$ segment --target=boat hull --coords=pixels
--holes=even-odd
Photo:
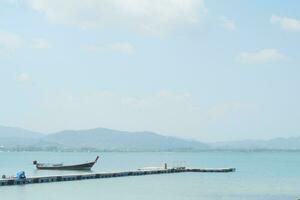
[[[93,162],[89,163],[88,163],[76,165],[60,166],[43,166],[38,164],[37,166],[36,164],[36,168],[42,170],[91,170],[91,169],[95,163]]]
[[[38,163],[36,162],[38,161],[34,161],[34,165],[35,164],[37,169],[42,170],[91,170],[91,169],[97,161],[99,157],[97,156],[96,160],[92,162],[82,163],[84,164],[68,165],[55,165],[49,166],[44,164]]]

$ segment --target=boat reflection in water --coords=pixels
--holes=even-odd
[[[91,170],[91,169],[98,160],[99,158],[99,156],[97,156],[95,160],[91,162],[82,163],[82,164],[67,165],[63,165],[63,163],[55,164],[38,163],[36,160],[34,161],[33,162],[37,169],[44,170]]]

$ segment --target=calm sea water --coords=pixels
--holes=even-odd
[[[201,199],[206,200],[233,200],[237,199],[250,200],[278,200],[287,200],[300,198],[300,152],[202,152],[188,153],[184,152],[164,153],[160,152],[158,153],[98,153],[101,157],[99,163],[92,169],[97,172],[135,169],[146,166],[158,166],[165,162],[172,164],[177,164],[183,161],[187,166],[196,167],[234,167],[238,170],[234,173],[215,174],[211,173],[190,173],[157,175],[149,176],[127,177],[108,179],[85,180],[81,181],[53,183],[37,184],[18,186],[0,187],[0,200],[55,200],[60,199],[73,200],[94,199],[117,200],[152,200],[156,199],[173,200],[197,200]],[[36,175],[57,174],[58,172],[44,171],[37,171],[31,163],[35,159],[42,162],[53,162],[76,163],[84,161],[92,160],[96,157],[97,153],[60,153],[38,152],[33,153],[23,152],[0,152],[0,174],[13,175],[16,171],[22,170],[26,171],[27,175]],[[59,172],[60,173],[71,173],[69,172]]]

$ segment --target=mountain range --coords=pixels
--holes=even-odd
[[[209,148],[209,145],[196,141],[160,135],[152,132],[130,132],[101,128],[82,130],[65,130],[57,133],[47,134],[40,133],[18,128],[0,126],[0,145],[2,148],[14,150],[89,150],[112,151],[155,151],[178,150],[201,150]]]
[[[190,140],[174,137],[166,136],[151,132],[133,132],[121,131],[103,128],[99,128],[84,130],[66,130],[50,134],[46,134],[27,130],[20,128],[0,126],[0,148],[3,150],[13,150],[17,151],[21,150],[38,151],[42,150],[51,151],[192,151],[215,150],[300,150],[300,137],[286,138],[279,138],[268,140],[248,140],[212,143],[205,143],[194,140]]]

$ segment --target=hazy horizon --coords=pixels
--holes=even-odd
[[[277,137],[263,138],[257,139],[259,138],[253,139],[255,138],[247,138],[238,140],[225,140],[227,139],[221,140],[211,140],[213,141],[207,140],[200,140],[196,138],[189,137],[183,136],[178,136],[170,135],[158,132],[151,131],[145,130],[136,130],[130,131],[104,127],[97,127],[85,129],[64,129],[58,130],[54,132],[46,132],[29,129],[22,127],[17,127],[0,125],[0,129],[2,127],[15,129],[21,129],[29,131],[34,132],[45,135],[48,135],[60,133],[66,131],[71,131],[80,132],[80,131],[84,132],[89,130],[104,129],[108,130],[124,132],[129,133],[143,133],[143,132],[155,134],[162,136],[173,137],[180,139],[186,140],[195,141],[203,143],[219,143],[234,142],[253,141],[267,141],[275,139],[283,139],[300,138],[300,136],[282,137]]]
[[[4,126],[17,127],[45,133],[50,133],[69,129],[76,130],[100,127],[128,131],[149,131],[165,135],[207,142],[252,139],[265,139],[300,136],[300,95],[297,91],[300,84],[300,54],[299,50],[300,24],[299,1],[248,1],[202,0],[153,0],[108,1],[96,0],[81,1],[63,0],[2,0],[0,4],[0,88],[1,92],[0,107],[0,124]]]

